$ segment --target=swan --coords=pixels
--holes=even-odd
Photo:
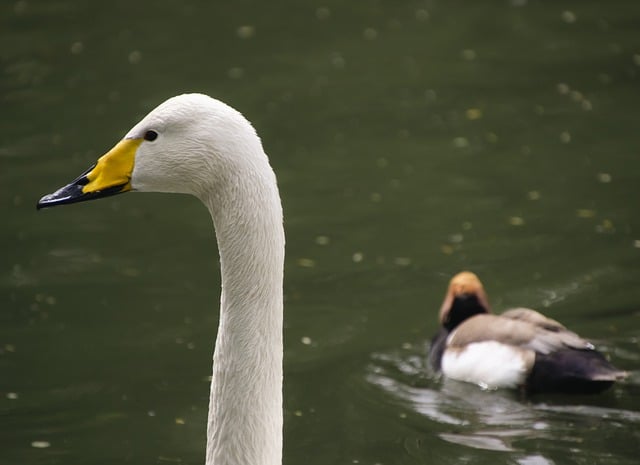
[[[515,308],[498,315],[491,314],[487,295],[479,278],[472,272],[464,271],[452,277],[440,313],[441,328],[432,341],[429,359],[432,368],[450,378],[477,384],[485,388],[519,388],[526,392],[598,393],[610,387],[614,382],[627,376],[626,372],[617,369],[589,342],[566,328],[558,322],[528,308]]]
[[[40,199],[37,209],[101,198],[129,191],[181,193],[194,195],[204,203],[212,217],[220,255],[221,287],[219,327],[215,344],[207,428],[206,465],[277,465],[282,463],[283,291],[284,236],[282,208],[275,175],[254,128],[238,111],[220,101],[205,95],[193,93],[170,98],[153,110],[137,124],[93,166],[69,184]]]

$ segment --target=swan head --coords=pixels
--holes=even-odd
[[[236,182],[239,176],[246,176],[247,171],[272,173],[270,169],[259,138],[250,123],[237,111],[224,103],[203,94],[184,94],[169,99],[153,110],[129,131],[121,141],[75,180],[51,194],[45,196],[38,202],[37,209],[94,199],[131,191],[166,192],[191,194],[201,198],[206,194]]]

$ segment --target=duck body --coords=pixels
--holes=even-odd
[[[576,393],[598,393],[608,388],[616,381],[625,377],[626,373],[617,369],[589,342],[555,321],[532,309],[520,308],[509,310],[500,315],[491,314],[486,294],[477,276],[469,272],[461,272],[452,279],[440,312],[441,327],[432,340],[429,362],[433,369],[452,379],[474,383],[486,389],[507,388],[518,388],[530,393],[547,392]]]

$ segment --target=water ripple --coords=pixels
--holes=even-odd
[[[604,395],[581,397],[551,396],[547,398],[527,398],[517,392],[483,390],[474,385],[441,378],[430,371],[426,359],[427,344],[423,343],[390,352],[373,354],[365,376],[367,382],[383,391],[389,403],[403,405],[417,430],[434,432],[441,441],[473,450],[480,450],[510,454],[514,463],[525,465],[551,465],[557,462],[554,455],[560,448],[582,458],[600,454],[604,463],[621,464],[632,463],[631,458],[635,452],[630,450],[640,421],[640,413],[626,408],[626,399],[636,387],[632,384],[619,386]],[[607,437],[615,437],[617,442],[626,444],[626,449],[615,448],[607,443]],[[567,463],[583,463],[578,458]]]

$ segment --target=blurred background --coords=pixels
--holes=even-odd
[[[640,153],[640,3],[627,1],[454,0],[400,1],[137,1],[7,0],[0,5],[0,173],[2,224],[0,231],[0,464],[203,464],[211,356],[218,317],[219,275],[214,237],[208,212],[194,198],[157,194],[133,194],[36,213],[35,201],[76,177],[119,140],[143,115],[170,96],[191,91],[205,92],[236,107],[254,123],[279,178],[287,237],[285,292],[285,464],[637,464],[640,438]],[[619,367],[632,372],[628,381],[597,397],[540,396],[528,398],[438,379],[427,368],[425,358],[449,277],[463,269],[474,270],[484,282],[495,311],[520,305],[539,309],[591,340]]]

